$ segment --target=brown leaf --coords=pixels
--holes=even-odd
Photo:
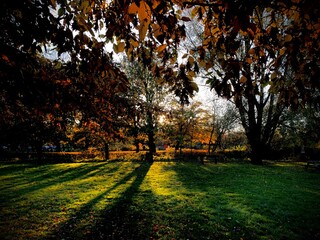
[[[247,78],[246,77],[242,75],[239,81],[241,83],[246,83],[247,82]]]
[[[188,17],[183,16],[181,19],[182,21],[187,22],[191,21],[192,20]]]
[[[155,50],[159,53],[160,53],[166,49],[167,45],[165,44],[161,45],[156,49],[158,50]]]
[[[290,42],[292,40],[292,36],[289,34],[287,34],[284,39],[285,42]]]

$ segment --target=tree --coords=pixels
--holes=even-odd
[[[305,147],[316,148],[320,140],[319,130],[320,115],[319,110],[313,108],[307,107],[306,108],[297,110],[286,111],[284,115],[285,115],[280,124],[278,131],[278,138],[272,143],[279,149],[299,147]]]
[[[204,111],[201,107],[201,102],[194,102],[187,105],[182,104],[175,98],[170,104],[170,108],[167,119],[162,127],[163,131],[167,134],[170,144],[174,146],[176,151],[180,150],[179,151],[180,155],[182,152],[182,148],[187,146],[192,147],[192,144],[196,137],[201,138],[201,136],[197,136],[197,131],[200,135],[201,122],[204,118]]]
[[[282,111],[282,104],[296,107],[312,101],[319,102],[319,95],[312,94],[319,89],[319,32],[320,26],[318,21],[319,7],[310,0],[250,1],[192,1],[126,0],[102,1],[76,0],[10,1],[1,1],[2,14],[0,23],[3,33],[0,37],[0,47],[1,63],[11,64],[17,72],[33,68],[30,63],[17,65],[21,55],[33,58],[51,44],[61,57],[65,53],[70,61],[60,64],[68,69],[65,79],[69,79],[72,86],[80,80],[88,84],[82,85],[82,93],[88,92],[93,81],[95,87],[99,87],[99,81],[116,81],[125,77],[112,62],[112,54],[105,52],[105,47],[111,43],[116,53],[125,52],[129,59],[137,60],[150,69],[155,77],[171,85],[171,88],[185,104],[197,89],[194,79],[200,68],[210,72],[218,63],[222,71],[212,78],[211,85],[220,95],[233,99],[240,111],[247,114],[240,114],[252,149],[252,162],[261,163],[260,151],[272,137],[277,122]],[[204,28],[203,39],[200,45],[189,52],[183,62],[177,62],[179,45],[186,35],[184,23],[192,20],[180,9],[191,8],[193,17],[202,21]],[[260,124],[265,118],[260,118],[266,105],[269,105],[268,112],[273,112],[269,124]],[[162,60],[162,63],[152,61],[155,57]],[[211,56],[212,60],[208,61],[207,56]],[[126,80],[118,83],[125,85]],[[48,79],[57,80],[48,75]],[[78,97],[80,92],[73,92]]]
[[[153,76],[151,72],[142,65],[137,62],[131,62],[124,60],[123,62],[124,68],[130,84],[130,90],[126,96],[131,106],[129,110],[130,119],[132,123],[132,130],[135,140],[136,148],[138,152],[139,143],[138,138],[141,133],[147,135],[147,143],[149,151],[149,160],[152,161],[153,155],[156,151],[155,138],[156,135],[159,116],[162,110],[167,93],[166,87],[158,84],[155,77]]]
[[[219,114],[217,110],[215,108],[211,121],[211,126],[210,137],[208,147],[208,154],[212,154],[210,153],[215,151],[218,147],[221,149],[223,145],[223,139],[224,135],[228,133],[237,126],[238,120],[239,122],[239,117],[233,105],[225,103],[225,107],[224,112]],[[215,138],[215,143],[213,143],[213,135]]]
[[[67,80],[62,77],[62,72],[56,71],[57,62],[51,61],[39,55],[31,56],[22,53],[18,50],[11,47],[6,47],[1,50],[3,54],[0,63],[1,70],[0,77],[0,84],[1,88],[0,93],[0,105],[2,113],[0,117],[1,132],[3,144],[11,144],[16,150],[18,146],[25,148],[32,146],[38,153],[40,159],[42,156],[42,144],[48,141],[53,142],[59,142],[58,138],[65,138],[63,133],[64,129],[64,121],[68,114],[68,107],[64,106],[60,106],[61,100],[67,96],[69,91],[66,84]],[[46,77],[51,75],[52,79]]]
[[[4,113],[1,117],[1,125],[6,127],[9,122],[15,130],[22,122],[30,129],[34,126],[38,126],[37,135],[32,134],[36,139],[40,140],[37,149],[41,149],[41,144],[47,133],[41,130],[40,126],[46,126],[48,122],[46,116],[51,115],[51,123],[54,123],[64,129],[67,121],[71,120],[75,111],[80,111],[83,115],[82,121],[92,122],[98,122],[104,133],[104,142],[117,135],[118,127],[121,116],[119,109],[123,108],[120,94],[126,91],[126,77],[111,60],[110,55],[103,50],[103,45],[97,42],[89,44],[89,37],[84,33],[84,29],[74,32],[77,27],[71,28],[70,22],[77,14],[68,19],[72,15],[62,17],[63,8],[67,7],[71,12],[70,6],[50,0],[50,4],[46,1],[19,1],[14,4],[9,1],[1,1],[3,12],[1,16],[1,26],[4,33],[0,36],[1,98],[1,107]],[[43,51],[50,46],[55,47],[58,55],[67,54],[67,59],[50,60],[43,57]]]
[[[202,43],[191,50],[190,54],[197,55],[197,61],[202,69],[206,72],[209,79],[207,81],[218,94],[232,100],[237,108],[251,148],[251,157],[252,163],[261,164],[264,150],[269,147],[284,109],[289,105],[295,107],[312,99],[309,87],[314,86],[319,88],[319,84],[315,83],[315,79],[319,76],[319,65],[315,63],[318,58],[308,45],[312,44],[319,52],[319,43],[309,38],[301,40],[299,34],[308,32],[317,35],[317,18],[314,14],[320,9],[312,10],[307,6],[308,1],[276,2],[264,2],[254,1],[248,2],[240,1],[236,3],[227,1],[220,3],[215,1],[209,2],[186,2],[187,6],[192,7],[191,15],[201,20],[203,24]],[[298,62],[302,64],[300,68],[296,67]],[[301,51],[308,55],[302,55],[297,51]],[[306,56],[311,59],[306,61]],[[302,80],[306,85],[302,86]],[[305,22],[301,21],[300,16]]]

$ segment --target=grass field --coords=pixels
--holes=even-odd
[[[133,162],[113,162],[105,163],[70,163],[38,165],[0,163],[0,239],[156,239],[320,239],[320,174],[311,170],[306,171],[302,165],[292,163],[270,164],[263,166],[255,166],[245,163],[225,163],[201,165],[192,163],[156,162],[152,164]]]

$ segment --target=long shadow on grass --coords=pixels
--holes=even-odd
[[[146,163],[141,163],[141,164],[115,184],[95,197],[84,205],[69,218],[69,220],[59,225],[54,233],[46,239],[145,239],[144,233],[140,231],[141,227],[138,226],[142,217],[144,219],[142,212],[136,212],[134,213],[129,209],[138,190],[150,168],[152,164]],[[110,204],[103,210],[97,216],[93,209],[95,205],[102,201],[109,201],[108,196],[112,191],[116,191],[120,187],[127,184],[132,179],[134,179],[126,189],[121,194],[117,199],[112,198]]]
[[[12,201],[12,198],[18,197],[22,197],[26,194],[31,194],[32,192],[60,184],[75,180],[80,180],[92,176],[103,173],[110,173],[114,172],[119,168],[117,166],[106,171],[105,166],[106,163],[101,163],[97,164],[77,164],[75,165],[71,164],[68,168],[64,167],[60,168],[59,164],[38,166],[23,165],[26,167],[22,170],[28,170],[24,172],[21,170],[21,166],[14,166],[14,165],[9,168],[12,171],[7,178],[5,174],[8,174],[8,168],[5,168],[6,171],[0,171],[0,177],[5,178],[7,182],[11,183],[5,186],[0,186],[1,191],[5,190],[7,191],[13,188],[10,192],[11,197],[5,196],[4,200],[0,197],[1,200],[6,201]],[[21,173],[15,175],[14,172]],[[17,192],[17,196],[15,196],[15,192]]]
[[[201,216],[201,211],[206,210],[210,210],[208,217],[208,221],[215,222],[217,234],[220,239],[307,239],[317,239],[319,236],[319,209],[314,209],[314,215],[308,215],[307,211],[311,212],[310,205],[300,206],[306,199],[306,191],[300,189],[299,185],[306,187],[306,182],[301,182],[304,175],[299,171],[293,172],[285,168],[277,167],[262,167],[249,165],[211,165],[203,166],[187,164],[170,165],[167,170],[173,170],[176,172],[178,179],[186,190],[185,197],[190,199],[195,206],[202,205],[194,214],[197,222],[202,220],[196,217]],[[313,195],[309,194],[310,200],[313,206],[317,205],[316,194]],[[211,234],[210,232],[200,232],[199,235],[203,236],[207,236]],[[201,195],[201,201],[199,201],[192,196]]]

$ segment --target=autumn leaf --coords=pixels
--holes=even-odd
[[[159,53],[160,53],[165,50],[165,49],[167,45],[165,44],[161,45],[156,49],[158,50],[155,50]]]
[[[252,64],[253,62],[252,58],[247,58],[246,61],[248,64]]]
[[[248,51],[248,54],[252,55],[255,54],[255,50],[256,49],[252,48]]]
[[[246,77],[242,75],[239,81],[241,83],[246,83],[247,82],[247,78]]]
[[[133,2],[128,8],[128,13],[131,14],[137,14],[139,10],[139,9],[135,2]]]
[[[120,42],[118,45],[118,52],[123,52],[125,47],[125,43],[124,42]]]
[[[189,55],[187,53],[182,56],[183,59],[187,57]]]
[[[193,65],[194,61],[194,58],[190,56],[189,55],[188,61],[190,65]]]
[[[206,62],[203,60],[199,62],[199,66],[203,68],[206,67]]]
[[[138,14],[139,20],[140,22],[147,21],[145,22],[150,23],[151,17],[151,10],[149,6],[145,1],[141,1],[140,4],[140,8],[138,10]]]
[[[283,48],[281,48],[279,53],[281,57],[284,53],[285,53],[286,49],[284,46]]]
[[[153,3],[152,8],[155,9],[161,4],[161,0],[154,0]]]
[[[285,42],[290,42],[292,40],[292,36],[289,34],[287,34],[284,39]]]
[[[198,86],[195,82],[191,82],[190,85],[190,86],[194,91],[198,92],[199,91],[199,87]]]
[[[139,31],[139,40],[142,41],[144,40],[150,23],[151,21],[151,10],[149,6],[146,2],[142,1],[140,2],[140,6],[138,10],[138,17],[140,22]]]
[[[181,19],[182,21],[187,22],[191,21],[192,20],[188,17],[183,16]]]
[[[56,0],[50,0],[51,4],[54,9],[56,8]]]
[[[271,75],[271,80],[275,80],[273,79],[277,78],[277,72],[274,71]]]
[[[149,24],[147,22],[143,22],[140,24],[139,31],[139,40],[142,41],[144,40],[148,29]]]
[[[130,44],[135,48],[137,48],[139,45],[139,43],[133,39],[130,39]]]
[[[6,55],[2,54],[2,58],[5,62],[10,63],[10,61],[8,57]]]
[[[189,71],[188,74],[189,77],[194,78],[196,75],[194,71]]]

